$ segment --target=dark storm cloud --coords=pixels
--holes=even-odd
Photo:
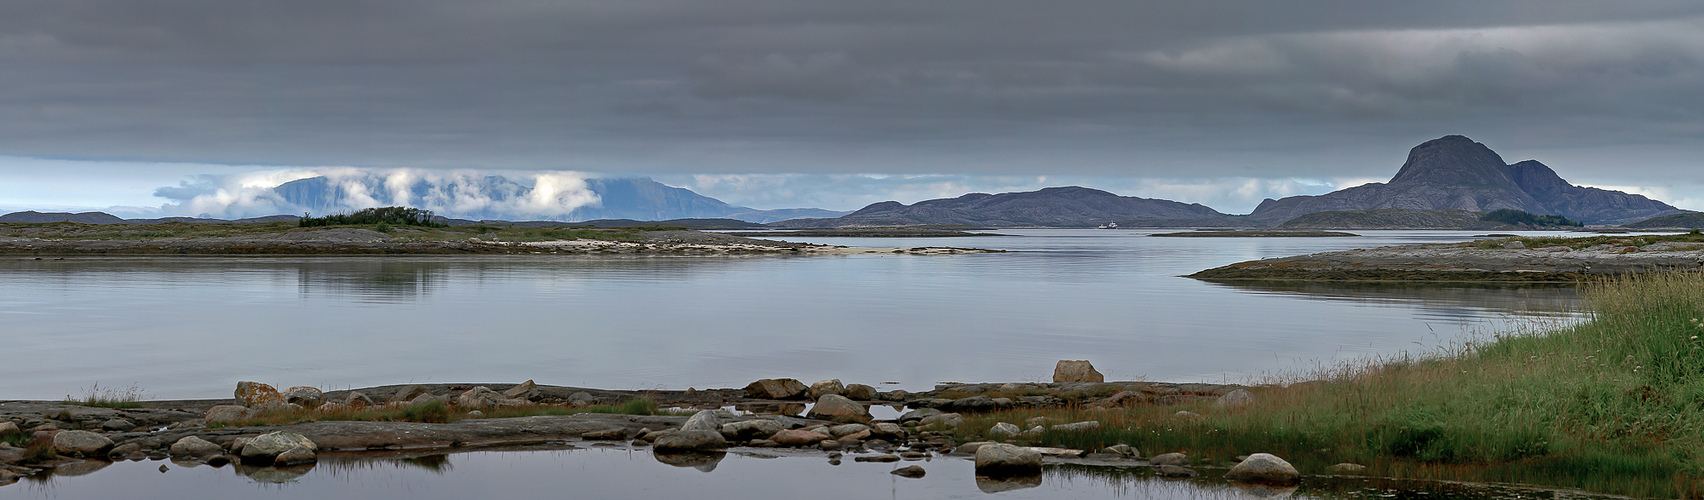
[[[1657,180],[1684,178],[1703,139],[1704,7],[1692,2],[1507,1],[1401,2],[1329,1],[1252,2],[784,1],[182,1],[140,2],[58,0],[0,5],[0,154],[57,158],[244,164],[566,169],[612,172],[854,172],[1159,176],[1330,177],[1389,175],[1412,144],[1449,133],[1468,134],[1516,160],[1537,156],[1580,177],[1612,182],[1629,161]]]

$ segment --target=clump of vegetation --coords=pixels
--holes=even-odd
[[[23,447],[28,443],[29,437],[21,430],[10,432],[0,432],[0,443],[6,443],[16,447]]]
[[[1583,223],[1571,220],[1559,215],[1537,215],[1523,211],[1511,209],[1499,209],[1480,216],[1480,221],[1493,222],[1520,226],[1541,227],[1582,227]]]
[[[141,401],[146,400],[146,393],[136,385],[123,388],[102,388],[98,382],[86,389],[82,399],[75,399],[68,395],[65,399],[65,403],[86,406],[120,409],[137,408],[142,407]]]
[[[1127,409],[1070,409],[1017,411],[970,417],[955,433],[962,439],[986,431],[996,421],[1019,423],[1043,415],[1057,423],[1099,419],[1101,429],[1081,432],[1047,432],[1030,440],[1035,444],[1091,450],[1123,442],[1150,454],[1180,451],[1215,465],[1255,451],[1277,454],[1307,473],[1324,473],[1331,464],[1351,462],[1367,465],[1369,474],[1409,478],[1526,483],[1645,497],[1696,497],[1704,493],[1704,365],[1704,273],[1673,273],[1632,276],[1582,285],[1591,321],[1572,326],[1507,333],[1421,355],[1402,356],[1313,375],[1319,380],[1289,385],[1252,388],[1260,403],[1245,410],[1218,409],[1209,401],[1176,406],[1139,406]],[[1186,409],[1204,417],[1190,420],[1172,415]]]
[[[381,207],[364,209],[348,214],[337,214],[320,217],[314,217],[306,213],[298,222],[298,227],[319,227],[337,225],[380,225],[387,229],[391,226],[411,226],[436,228],[447,227],[447,224],[435,221],[433,211],[404,207]]]

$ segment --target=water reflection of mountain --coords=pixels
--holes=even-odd
[[[1577,314],[1581,301],[1573,285],[1519,284],[1437,284],[1413,283],[1299,282],[1228,281],[1211,283],[1217,286],[1253,293],[1282,295],[1309,300],[1337,301],[1367,304],[1403,305],[1416,307],[1425,311],[1426,315],[1452,319],[1482,318],[1485,313],[1559,317]]]

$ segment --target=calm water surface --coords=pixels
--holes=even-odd
[[[0,342],[13,354],[0,369],[0,399],[49,399],[81,394],[93,385],[139,388],[154,398],[228,398],[237,380],[339,388],[411,382],[519,382],[619,389],[737,387],[763,377],[826,378],[916,390],[944,381],[1047,381],[1058,359],[1088,359],[1111,380],[1237,381],[1373,356],[1433,348],[1528,321],[1569,321],[1577,301],[1571,288],[1329,285],[1222,285],[1178,276],[1243,260],[1384,245],[1471,239],[1467,232],[1375,231],[1358,238],[1154,238],[1136,230],[1007,230],[1008,237],[933,239],[808,239],[804,241],[862,246],[953,246],[1007,249],[1010,253],[944,256],[879,255],[818,257],[264,257],[0,259]]]
[[[1370,479],[1306,478],[1297,489],[1228,484],[1216,478],[1223,470],[1204,469],[1201,477],[1186,480],[1160,479],[1147,468],[1049,466],[1041,477],[1012,481],[995,481],[975,476],[972,462],[958,457],[939,457],[926,461],[891,463],[858,463],[848,459],[840,465],[831,465],[822,457],[764,457],[738,453],[661,459],[644,450],[584,448],[575,450],[479,452],[398,459],[377,459],[327,455],[317,466],[283,469],[230,466],[216,468],[159,461],[120,462],[84,476],[33,478],[0,489],[0,496],[10,493],[29,498],[121,498],[135,500],[199,498],[319,500],[341,498],[417,500],[487,498],[698,498],[731,499],[802,498],[814,499],[1084,499],[1103,498],[1231,500],[1285,497],[1326,500],[1399,499],[1460,500],[1608,500],[1591,495],[1500,487]],[[922,479],[894,477],[889,471],[916,463],[928,472]]]

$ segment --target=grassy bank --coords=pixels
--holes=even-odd
[[[1318,374],[1321,381],[1253,389],[1260,403],[1244,410],[1220,409],[1211,404],[1102,410],[1022,411],[972,417],[956,432],[962,439],[987,430],[996,421],[1019,423],[1036,415],[1058,422],[1101,420],[1102,430],[1072,433],[1051,431],[1031,440],[1037,444],[1092,449],[1119,443],[1134,445],[1146,454],[1184,451],[1201,464],[1222,465],[1237,455],[1266,451],[1284,457],[1306,473],[1323,473],[1332,463],[1351,462],[1366,465],[1370,474],[1398,477],[1526,483],[1646,497],[1697,497],[1704,494],[1704,311],[1704,273],[1646,275],[1582,285],[1591,320],[1577,326],[1499,334],[1490,339],[1422,355],[1400,357]],[[1173,416],[1181,408],[1203,415],[1199,420]]]

